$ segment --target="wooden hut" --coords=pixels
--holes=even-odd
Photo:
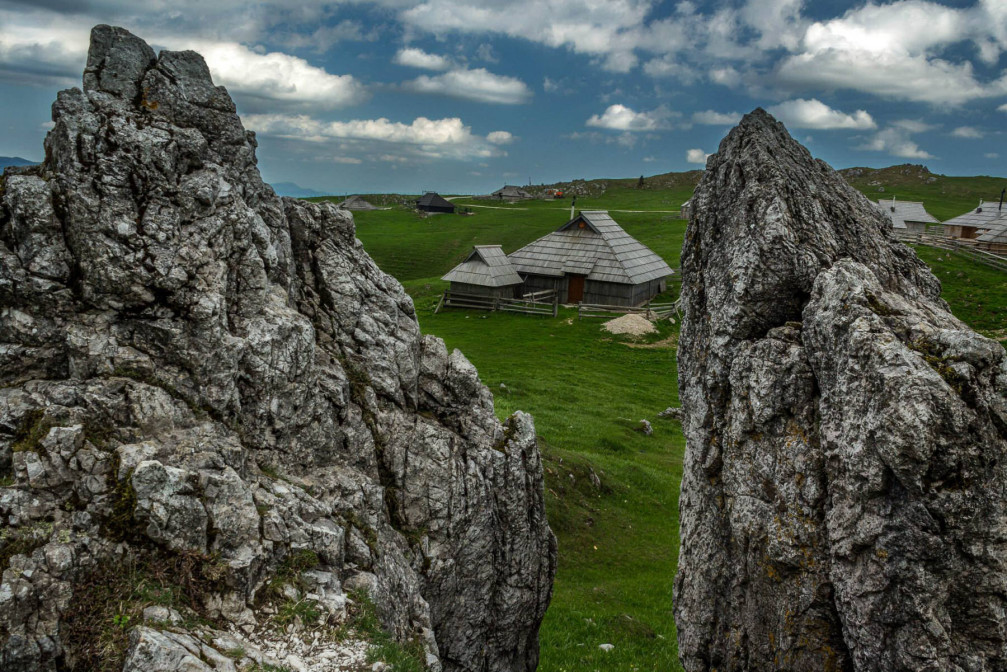
[[[625,232],[605,211],[583,211],[558,229],[509,255],[510,261],[523,278],[522,293],[526,294],[548,289],[557,289],[560,302],[628,306],[640,305],[666,289],[666,278],[674,272],[661,257]]]
[[[353,211],[359,211],[376,210],[377,208],[361,197],[356,195],[354,195],[337,204],[337,207]]]
[[[455,213],[455,207],[453,204],[434,192],[427,192],[416,202],[418,210],[433,213]]]
[[[926,233],[927,224],[935,224],[940,223],[938,219],[931,215],[926,211],[922,202],[898,201],[894,197],[891,199],[879,199],[875,205],[881,212],[888,216],[892,223],[893,231],[897,234],[909,234]]]
[[[1003,214],[1002,203],[995,202],[985,203],[981,201],[979,206],[968,212],[943,222],[944,232],[946,237],[966,240],[975,239],[982,233],[991,229],[991,223]]]
[[[523,280],[499,245],[477,245],[466,259],[441,279],[451,283],[450,290],[454,292],[498,298],[514,298]]]
[[[978,235],[976,239],[976,247],[980,249],[984,249],[997,254],[1007,254],[1007,208],[1001,212],[998,218],[988,222],[989,229]]]
[[[491,194],[491,198],[508,202],[515,202],[521,200],[526,200],[534,198],[531,194],[519,187],[511,185],[506,185]]]
[[[680,207],[680,218],[687,220],[691,219],[692,205],[692,197],[683,203]]]

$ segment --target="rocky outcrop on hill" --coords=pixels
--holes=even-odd
[[[674,600],[681,658],[686,670],[983,670],[1007,668],[1007,535],[1007,365],[1003,348],[957,321],[940,298],[940,283],[909,248],[892,239],[883,216],[824,163],[813,159],[769,114],[757,109],[724,139],[693,199],[694,208],[683,251],[683,324],[679,348],[679,379],[687,446],[681,498],[681,552]]]
[[[128,670],[168,669],[188,655],[193,669],[230,669],[208,642],[214,627],[252,632],[273,614],[341,619],[348,603],[368,593],[383,624],[397,639],[421,648],[430,670],[528,671],[538,664],[537,630],[551,594],[557,549],[544,515],[541,464],[531,417],[517,413],[502,426],[494,416],[492,397],[465,356],[420,333],[411,300],[396,281],[379,270],[355,240],[352,216],[330,205],[277,198],[256,168],[254,135],[244,130],[226,90],[213,84],[204,60],[196,52],[154,52],[142,40],[117,27],[94,28],[83,87],[59,93],[41,167],[6,172],[0,186],[0,511],[5,525],[0,540],[0,667],[5,670],[107,669],[131,625],[126,612],[102,612],[103,599],[119,611],[133,597],[160,604],[172,596],[185,611],[163,638],[149,627],[131,633]],[[203,633],[185,632],[191,618]]]

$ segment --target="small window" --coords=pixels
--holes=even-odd
[[[583,229],[584,229],[586,225],[585,224],[582,220],[578,225],[578,228]]]

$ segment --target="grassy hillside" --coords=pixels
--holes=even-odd
[[[553,601],[541,630],[542,670],[565,672],[602,670],[663,672],[679,669],[672,609],[672,584],[678,556],[678,502],[684,444],[680,423],[657,418],[657,412],[677,402],[676,360],[677,324],[662,324],[660,333],[639,344],[602,332],[598,321],[578,321],[573,310],[562,310],[558,319],[519,315],[455,311],[432,314],[444,283],[438,278],[468,253],[472,244],[499,243],[509,252],[560,226],[569,216],[569,200],[501,205],[470,199],[456,199],[476,214],[422,217],[403,209],[356,213],[358,238],[381,266],[399,278],[414,298],[423,331],[438,335],[467,354],[494,395],[498,415],[503,418],[518,409],[533,413],[545,460],[548,516],[559,540],[560,560]],[[944,283],[944,295],[958,316],[993,338],[1007,339],[1007,275],[942,251],[922,247],[918,252]],[[578,197],[577,207],[611,209],[616,219],[632,234],[677,267],[686,224],[672,212],[691,192],[689,185],[667,190],[641,190],[617,184],[598,197]],[[654,434],[648,437],[634,430],[642,418],[653,422]],[[608,653],[597,647],[605,642],[616,646]]]
[[[928,211],[941,221],[960,215],[977,206],[980,198],[989,201],[999,201],[1001,190],[1007,187],[1007,178],[985,176],[963,177],[946,176],[931,173],[923,166],[906,164],[882,169],[860,168],[848,168],[840,171],[849,183],[874,201],[880,198],[890,199],[893,195],[900,200],[913,201],[922,201]]]
[[[543,193],[547,189],[562,189],[566,195],[563,199],[555,201],[538,200],[511,204],[502,203],[462,196],[453,199],[455,203],[478,213],[494,206],[522,212],[529,211],[544,215],[547,210],[569,210],[571,197],[576,195],[578,209],[615,209],[676,210],[689,198],[704,172],[697,170],[647,176],[642,188],[638,187],[639,177],[578,180],[525,187],[533,193]],[[1007,178],[986,176],[961,177],[933,174],[923,165],[905,164],[878,169],[860,167],[846,168],[839,171],[850,184],[872,200],[896,198],[900,200],[922,201],[928,211],[941,221],[960,215],[977,206],[980,199],[998,202],[1002,188],[1007,187]],[[376,206],[409,209],[418,195],[372,194],[364,197]],[[342,195],[308,199],[342,201]],[[514,240],[521,241],[526,231],[514,231]],[[372,215],[363,212],[358,221],[366,222]],[[527,219],[516,218],[519,228]],[[509,252],[506,239],[500,241]],[[451,252],[438,248],[438,252]]]

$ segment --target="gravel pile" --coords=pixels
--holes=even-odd
[[[610,333],[615,334],[643,335],[657,332],[656,328],[651,322],[641,315],[637,314],[627,314],[602,324],[602,328]]]

